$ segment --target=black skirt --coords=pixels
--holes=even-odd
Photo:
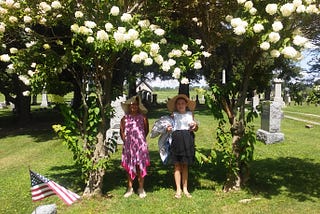
[[[173,164],[178,163],[185,163],[190,164],[194,163],[195,157],[195,150],[194,137],[195,137],[194,133],[188,130],[177,130],[172,133],[172,140],[170,148],[170,154],[171,160]]]

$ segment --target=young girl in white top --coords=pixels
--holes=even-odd
[[[183,94],[179,94],[168,101],[167,106],[169,111],[172,112],[172,116],[174,121],[174,126],[167,126],[167,131],[172,133],[172,140],[170,150],[171,161],[173,162],[174,166],[174,176],[176,187],[176,191],[175,198],[181,198],[182,192],[184,193],[186,197],[190,198],[192,197],[188,190],[188,165],[193,163],[195,159],[195,155],[194,132],[198,130],[198,124],[195,122],[193,112],[196,105],[195,101],[190,100],[187,96]]]

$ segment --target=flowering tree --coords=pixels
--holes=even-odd
[[[7,70],[17,75],[21,81],[30,84],[48,81],[46,78],[67,70],[73,77],[81,93],[82,99],[82,105],[78,113],[65,105],[63,111],[66,121],[66,125],[53,125],[54,129],[63,139],[73,153],[76,161],[81,167],[86,183],[84,194],[86,196],[101,194],[103,176],[105,172],[107,159],[112,151],[112,140],[106,138],[105,132],[109,125],[109,119],[112,114],[112,110],[110,106],[115,88],[115,77],[118,71],[116,66],[119,61],[127,56],[131,56],[131,63],[147,66],[155,64],[164,72],[171,72],[173,77],[178,79],[183,83],[188,83],[188,79],[183,76],[184,72],[190,69],[198,69],[202,67],[200,57],[204,55],[208,57],[209,53],[200,51],[199,40],[188,43],[173,46],[166,41],[165,30],[131,11],[122,12],[118,6],[111,5],[108,1],[95,1],[87,0],[80,3],[72,1],[21,1],[8,0],[0,2],[0,11],[2,15],[0,22],[0,35],[2,46],[0,60],[7,64]],[[6,34],[14,31],[19,32],[21,36],[18,47],[6,39]],[[33,88],[29,87],[23,93],[26,97]],[[17,39],[18,35],[13,35],[13,39]]]
[[[248,163],[253,157],[255,134],[252,127],[248,125],[254,116],[253,112],[245,114],[245,101],[249,92],[259,88],[259,84],[266,86],[273,76],[273,70],[282,68],[283,62],[290,60],[298,60],[302,58],[301,51],[304,49],[312,46],[308,39],[303,36],[300,26],[305,23],[309,17],[319,14],[318,6],[311,1],[303,1],[299,0],[289,1],[278,1],[275,3],[262,1],[255,1],[237,0],[238,6],[226,16],[226,21],[222,23],[227,31],[226,37],[229,43],[223,45],[224,49],[221,53],[222,57],[222,68],[226,73],[226,78],[227,82],[222,83],[213,86],[211,91],[214,98],[208,95],[208,102],[213,111],[214,115],[220,120],[217,132],[218,150],[222,151],[225,165],[229,170],[224,190],[229,191],[230,189],[239,188],[245,183],[249,175]],[[226,124],[222,112],[218,109],[223,109],[227,116],[231,126],[230,131],[225,130]],[[234,34],[228,34],[231,30]],[[230,148],[229,144],[230,140],[232,143]],[[238,52],[238,56],[234,54]]]

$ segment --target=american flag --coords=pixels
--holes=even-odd
[[[80,196],[73,192],[68,190],[62,186],[37,173],[30,170],[31,188],[32,200],[35,201],[41,200],[45,198],[55,194],[67,204],[70,205],[78,199],[80,198]]]

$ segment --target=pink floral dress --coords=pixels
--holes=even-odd
[[[125,134],[126,138],[123,147],[122,156],[122,160],[121,164],[126,171],[128,172],[132,180],[137,176],[137,172],[136,168],[139,167],[142,178],[147,174],[147,168],[150,164],[150,160],[149,156],[148,147],[146,140],[146,134],[144,128],[144,116],[141,114],[133,115],[127,114],[129,115],[125,115]]]

